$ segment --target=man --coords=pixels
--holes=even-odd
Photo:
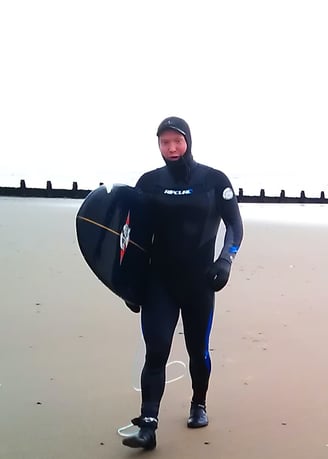
[[[214,309],[214,292],[222,289],[228,283],[232,262],[242,241],[243,227],[236,197],[229,180],[224,173],[194,161],[191,150],[192,142],[189,126],[182,118],[170,117],[161,121],[157,132],[159,147],[166,166],[146,173],[138,180],[136,187],[146,194],[151,201],[154,217],[154,237],[146,299],[141,308],[142,329],[146,347],[145,363],[141,375],[142,402],[140,416],[131,421],[140,428],[138,434],[124,439],[122,444],[134,448],[152,449],[156,447],[156,433],[160,403],[165,387],[165,369],[171,347],[174,331],[181,311],[186,346],[190,360],[189,366],[193,391],[187,427],[192,428],[205,427],[208,423],[206,400],[211,367],[208,345]],[[215,241],[221,218],[226,226],[224,245],[218,258],[214,263]],[[135,313],[140,309],[134,305]]]

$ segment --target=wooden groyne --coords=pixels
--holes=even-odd
[[[79,189],[78,183],[74,181],[71,189],[58,188],[54,188],[50,180],[46,182],[45,188],[27,187],[25,180],[20,180],[20,187],[0,187],[0,196],[13,197],[58,198],[79,199],[83,199],[93,190],[87,189]],[[299,203],[303,204],[307,203],[318,204],[328,204],[328,200],[323,190],[318,197],[308,197],[303,189],[298,196],[286,196],[285,190],[281,190],[279,195],[275,196],[269,196],[265,194],[265,189],[261,189],[258,195],[248,195],[244,194],[243,188],[239,188],[237,196],[239,203]],[[103,183],[98,184],[102,185]]]

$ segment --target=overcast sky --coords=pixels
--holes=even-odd
[[[162,165],[155,134],[157,126],[164,117],[171,115],[181,116],[189,122],[193,137],[193,152],[196,160],[220,169],[230,176],[240,175],[293,174],[322,182],[327,164],[328,140],[328,0],[199,0],[128,0],[124,1],[76,0],[2,0],[0,4],[0,151],[1,181],[13,174],[26,179],[58,179],[77,180],[90,186],[97,180],[113,179],[132,181],[145,170]]]

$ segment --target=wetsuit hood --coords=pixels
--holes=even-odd
[[[157,134],[158,138],[164,131],[169,130],[173,130],[178,132],[183,135],[186,141],[187,145],[187,149],[185,153],[179,160],[175,161],[169,161],[163,157],[164,160],[169,170],[176,180],[188,181],[190,175],[190,171],[194,163],[192,154],[191,149],[192,145],[192,141],[191,134],[189,126],[187,122],[181,118],[177,117],[168,117],[163,120],[160,124],[157,130]]]

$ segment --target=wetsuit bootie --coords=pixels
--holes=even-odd
[[[199,428],[204,427],[208,425],[208,418],[205,405],[197,404],[192,402],[191,405],[190,411],[190,415],[187,422],[187,426],[190,428]]]
[[[157,427],[158,422],[156,418],[146,417],[140,417],[132,419],[131,423],[141,428],[140,429],[139,432],[133,436],[127,437],[122,440],[122,444],[131,448],[142,448],[146,450],[153,450],[156,446],[156,436],[155,431]]]

